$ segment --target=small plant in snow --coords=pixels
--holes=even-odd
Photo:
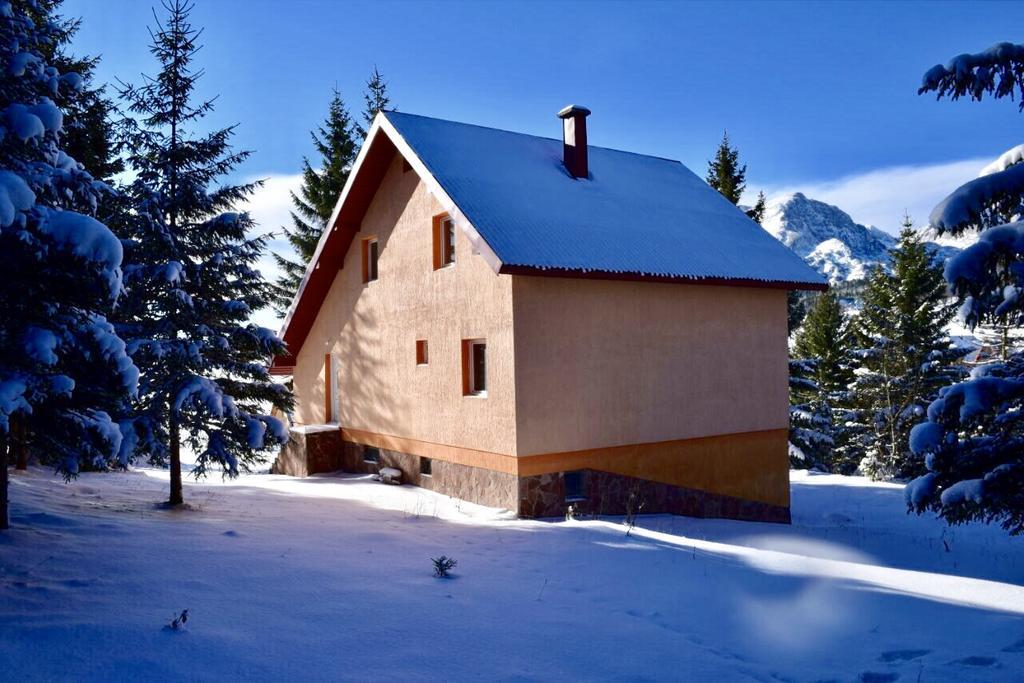
[[[184,609],[181,613],[174,617],[170,624],[170,628],[173,630],[183,630],[189,618],[189,609]]]
[[[639,484],[635,484],[631,489],[627,497],[624,523],[628,526],[626,534],[628,537],[636,524],[637,518],[646,505],[646,498],[642,496]]]
[[[438,558],[431,558],[434,566],[434,575],[438,578],[449,578],[449,571],[457,565],[457,561],[453,558],[443,555]]]

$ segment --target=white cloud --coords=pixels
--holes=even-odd
[[[926,225],[932,208],[947,195],[966,181],[976,177],[980,169],[992,160],[987,158],[978,158],[930,165],[890,167],[828,181],[816,181],[764,187],[768,197],[800,191],[810,198],[837,206],[859,223],[873,225],[894,234],[899,231],[901,217],[906,210],[919,228]],[[749,189],[743,199],[745,204],[752,204],[755,198]]]
[[[291,224],[290,211],[292,207],[290,192],[299,190],[302,180],[301,174],[260,176],[254,179],[263,179],[264,183],[240,209],[248,212],[256,223],[258,234],[274,233],[267,244],[268,250],[257,266],[268,281],[275,281],[281,272],[271,254],[276,253],[291,258],[294,254],[292,248],[284,238],[282,228]],[[280,322],[272,310],[265,309],[254,313],[251,319],[254,323],[276,330],[280,327]]]

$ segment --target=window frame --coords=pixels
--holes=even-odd
[[[433,263],[434,271],[453,267],[457,260],[456,246],[457,234],[454,219],[447,213],[443,213],[434,216],[432,222],[432,233]]]
[[[375,236],[363,238],[361,243],[362,269],[362,278],[364,285],[379,280],[379,268],[380,246],[379,239]],[[371,259],[371,252],[373,256]]]
[[[462,346],[462,357],[463,391],[464,396],[484,398],[488,397],[489,385],[487,374],[487,342],[485,338],[463,339]],[[482,374],[483,388],[477,389],[478,372],[477,374],[475,348],[483,346],[483,370]]]

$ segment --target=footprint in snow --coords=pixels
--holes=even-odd
[[[998,666],[999,662],[998,658],[987,656],[969,656],[962,659],[951,662],[949,663],[964,666],[989,668]]]
[[[832,513],[825,516],[825,521],[835,524],[842,525],[846,525],[852,523],[853,519],[843,514],[839,513]]]
[[[899,679],[899,674],[890,672],[862,672],[857,680],[861,683],[890,683]]]
[[[223,533],[224,536],[231,537],[239,537],[240,535],[237,531],[233,530],[228,530]]]
[[[1012,653],[1024,653],[1024,638],[1021,638],[1014,643],[1002,649],[1003,652]]]
[[[930,653],[932,650],[920,649],[909,649],[905,650],[895,650],[884,652],[878,657],[879,661],[887,663],[897,663],[909,661],[922,657]]]

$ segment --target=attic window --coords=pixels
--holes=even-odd
[[[378,279],[378,269],[379,247],[377,238],[367,238],[362,241],[362,266],[363,282],[366,283],[374,281]]]
[[[421,339],[416,341],[416,364],[424,366],[428,364],[428,347],[427,340]]]
[[[449,215],[441,214],[433,218],[433,243],[434,269],[440,269],[455,264],[455,248],[456,242],[455,223]]]

